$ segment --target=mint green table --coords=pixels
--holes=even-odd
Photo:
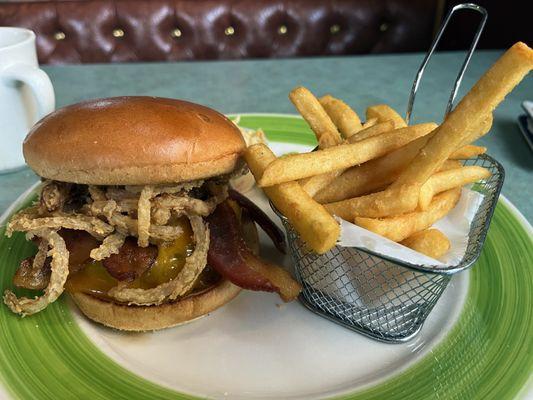
[[[343,57],[283,60],[121,64],[69,66],[52,66],[44,68],[50,76],[55,88],[58,107],[92,98],[125,95],[147,95],[180,98],[204,104],[225,113],[252,112],[279,113],[295,113],[294,108],[286,96],[294,86],[303,85],[319,95],[330,93],[348,103],[363,116],[367,105],[385,102],[404,114],[413,78],[423,54],[406,55]],[[526,99],[533,99],[533,75],[529,75],[514,91],[496,111],[492,131],[479,142],[489,148],[489,153],[505,165],[506,179],[503,192],[532,223],[533,220],[533,188],[533,154],[522,137],[516,122],[517,116],[521,113],[520,102]],[[441,121],[451,85],[463,57],[463,53],[445,53],[436,55],[427,71],[415,105],[413,121]],[[0,213],[29,186],[38,179],[28,168],[14,173],[0,175]],[[501,51],[478,51],[473,58],[462,85],[463,94],[497,58]]]

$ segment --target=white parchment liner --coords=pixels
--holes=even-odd
[[[337,245],[344,247],[359,247],[383,255],[414,264],[420,265],[453,266],[458,265],[464,256],[468,241],[468,237],[471,223],[483,200],[483,195],[468,188],[463,188],[460,200],[454,209],[446,216],[432,226],[442,231],[449,239],[451,243],[450,249],[440,260],[436,260],[367,230],[345,220],[335,217],[341,226],[341,233]]]

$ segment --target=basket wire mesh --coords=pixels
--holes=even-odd
[[[479,257],[504,179],[504,167],[488,155],[482,155],[477,158],[463,161],[465,165],[478,165],[489,169],[492,175],[488,178],[475,184],[472,189],[482,194],[483,198],[470,226],[469,239],[464,257],[457,265],[449,267],[410,264],[405,262],[390,259],[361,248],[336,246],[325,254],[320,255],[308,250],[286,218],[273,207],[283,224],[286,231],[291,256],[294,262],[297,278],[304,288],[299,298],[304,305],[316,313],[348,328],[378,340],[391,343],[404,342],[415,336],[447,286],[453,274],[471,267]]]

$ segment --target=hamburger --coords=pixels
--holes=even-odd
[[[231,180],[244,174],[247,170],[241,157],[245,144],[239,128],[223,115],[207,107],[180,100],[149,97],[117,97],[89,101],[62,108],[45,117],[34,126],[22,144],[25,161],[42,179],[38,202],[14,215],[8,224],[5,234],[21,231],[37,245],[36,255],[21,261],[13,279],[14,286],[42,292],[36,298],[18,297],[11,289],[4,292],[4,302],[14,312],[23,316],[40,312],[66,291],[83,314],[94,321],[119,330],[140,331],[162,329],[195,319],[229,302],[243,289],[277,292],[284,301],[294,300],[301,288],[283,268],[258,258],[257,222],[283,251],[284,236],[271,220],[247,198],[230,187]]]

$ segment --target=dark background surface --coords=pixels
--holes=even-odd
[[[96,0],[20,1],[0,1],[0,25],[25,27],[36,31],[39,61],[43,64],[106,63],[110,62],[282,58],[386,53],[425,52],[446,13],[458,1],[436,0],[137,0]],[[479,49],[503,49],[520,40],[532,45],[533,33],[529,1],[516,1],[478,0],[477,3],[488,10],[489,18],[479,44]],[[468,48],[481,16],[469,9],[456,14],[438,50],[458,50]]]
[[[532,17],[533,5],[533,1],[515,0],[506,1],[498,0],[477,0],[473,2],[487,9],[489,17],[479,43],[478,48],[483,49],[502,49],[507,48],[518,41],[523,41],[531,47],[533,43],[533,22]],[[480,18],[475,14],[467,13],[463,13],[454,17],[454,22],[447,34],[443,38],[443,44],[441,48],[447,50],[451,50],[464,49],[468,48],[469,44]],[[447,1],[444,8],[447,10],[456,4],[463,3],[460,1]]]

